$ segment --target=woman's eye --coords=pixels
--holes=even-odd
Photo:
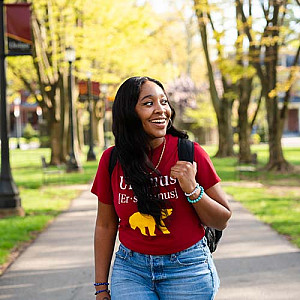
[[[144,102],[143,105],[146,106],[150,106],[154,103],[151,101],[146,101],[148,102]]]
[[[168,100],[167,99],[163,99],[162,98],[161,103],[164,105],[168,104]]]

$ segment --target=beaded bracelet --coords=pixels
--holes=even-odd
[[[101,283],[94,283],[94,286],[99,286],[104,285],[108,286],[110,284],[108,282],[105,282]]]
[[[197,199],[192,200],[187,196],[188,203],[189,202],[193,204],[198,202],[202,197],[204,193],[204,188],[201,186],[199,186],[200,190],[201,190],[200,194]]]
[[[107,292],[107,293],[111,292],[107,289],[103,290],[100,290],[95,292],[95,295],[97,295],[103,292]]]
[[[196,193],[196,192],[200,187],[199,183],[197,183],[196,187],[194,189],[191,193],[184,193],[186,197],[189,197]]]

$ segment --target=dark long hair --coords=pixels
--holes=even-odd
[[[161,209],[166,208],[166,203],[158,197],[158,188],[154,187],[151,181],[151,175],[147,171],[151,165],[149,167],[149,161],[147,155],[150,146],[148,142],[148,138],[143,128],[142,123],[137,114],[135,109],[140,93],[142,85],[147,81],[151,81],[158,85],[166,93],[162,84],[158,81],[149,77],[130,77],[118,89],[114,102],[112,110],[113,121],[112,128],[115,139],[115,145],[118,159],[123,170],[126,183],[131,185],[134,193],[138,200],[137,204],[139,212],[153,216],[157,225],[161,225]],[[186,133],[178,130],[172,125],[166,131],[174,136],[185,138],[188,137]],[[175,117],[175,109],[170,105],[171,109],[171,116],[172,124]]]

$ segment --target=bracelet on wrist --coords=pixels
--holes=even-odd
[[[196,192],[200,187],[199,183],[197,183],[196,187],[194,189],[191,193],[184,193],[186,197],[189,197],[195,194]]]
[[[108,286],[110,284],[108,282],[105,282],[101,283],[94,283],[94,286],[99,286],[104,285]]]
[[[103,290],[100,290],[95,292],[95,295],[97,295],[103,292],[105,292],[109,293],[111,292],[107,289]]]
[[[204,188],[201,186],[199,186],[199,187],[201,191],[200,190],[200,195],[195,199],[193,200],[188,197],[190,196],[187,196],[187,198],[188,202],[193,204],[198,202],[199,201],[200,201],[203,196],[204,192]]]

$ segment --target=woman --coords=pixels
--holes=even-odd
[[[92,189],[92,192],[98,196],[98,211],[95,232],[95,283],[97,300],[120,299],[125,300],[129,299],[142,300],[213,299],[219,287],[219,279],[210,253],[206,243],[204,225],[223,230],[226,226],[231,214],[226,197],[219,184],[220,179],[216,173],[208,156],[199,145],[195,143],[194,163],[178,161],[177,138],[187,138],[186,134],[175,129],[172,123],[175,113],[169,102],[163,86],[159,81],[148,77],[133,77],[126,80],[120,87],[116,95],[113,107],[113,131],[115,138],[115,149],[118,160],[111,174],[109,172],[109,164],[112,147],[106,150],[102,155]],[[111,281],[111,297],[108,288],[109,271],[117,232],[119,230],[120,247],[116,254]]]

